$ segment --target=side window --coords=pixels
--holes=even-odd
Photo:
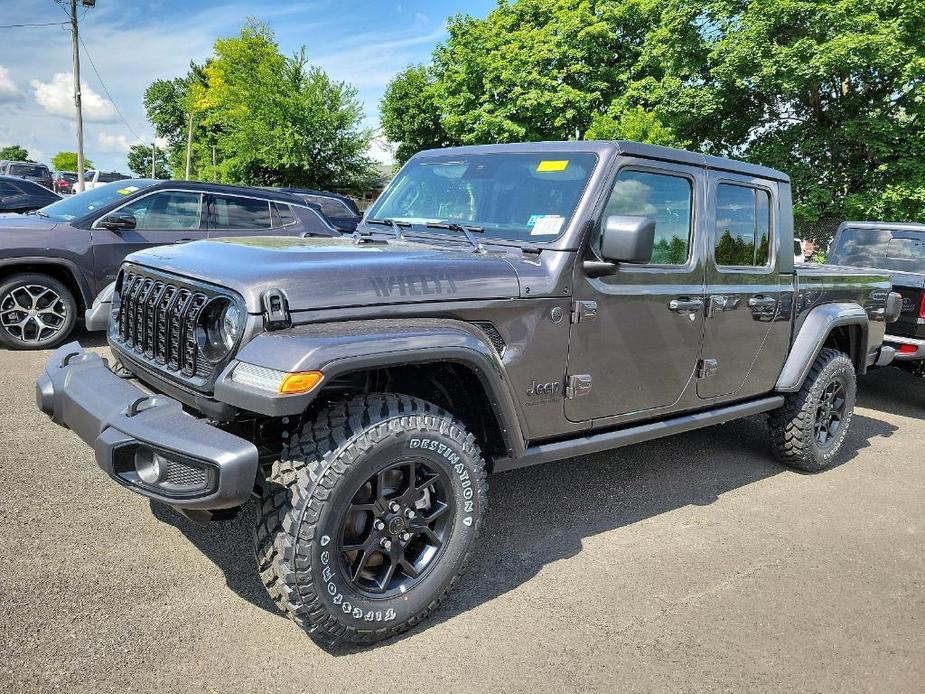
[[[717,188],[716,208],[715,259],[718,266],[747,267],[762,267],[767,265],[769,260],[770,226],[770,196],[767,191],[744,186],[728,184],[719,184]]]
[[[214,223],[215,229],[244,230],[251,230],[270,229],[272,225],[269,201],[233,196],[213,195]]]
[[[21,191],[18,190],[16,186],[6,181],[0,181],[0,196],[18,195]]]
[[[655,238],[651,264],[666,265],[684,265],[689,258],[691,241],[693,192],[690,180],[681,176],[632,170],[624,170],[619,173],[605,211],[605,217],[612,215],[627,215],[648,217],[656,221]]]
[[[203,197],[198,193],[178,191],[164,191],[149,195],[119,208],[119,212],[131,212],[135,217],[137,230],[199,230]]]
[[[295,223],[296,219],[291,207],[289,205],[282,203],[273,203],[273,227],[275,228],[284,227]]]

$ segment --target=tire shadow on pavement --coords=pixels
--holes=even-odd
[[[537,575],[545,565],[580,554],[584,538],[618,529],[688,505],[709,506],[725,493],[790,470],[774,461],[767,444],[766,416],[757,416],[659,440],[489,477],[489,513],[468,570],[442,607],[435,614],[397,639],[406,639],[512,591]],[[249,503],[234,520],[202,526],[157,502],[150,503],[155,517],[175,527],[224,572],[228,587],[251,604],[284,618],[268,597],[258,576],[251,542],[257,504]],[[872,439],[891,436],[897,428],[883,421],[855,414],[847,441],[834,467],[850,463],[859,451],[870,446]],[[334,656],[351,654],[365,647],[333,647],[317,644]]]

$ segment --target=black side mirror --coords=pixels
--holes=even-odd
[[[608,261],[618,263],[646,264],[650,262],[654,246],[655,226],[655,221],[649,217],[621,215],[613,215],[606,218],[600,241],[600,256]]]
[[[131,212],[121,211],[117,211],[102,218],[99,222],[99,226],[114,231],[116,231],[136,228],[136,218]]]

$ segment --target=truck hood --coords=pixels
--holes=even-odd
[[[470,248],[395,241],[357,244],[348,238],[242,237],[199,241],[179,246],[162,246],[134,253],[126,260],[146,267],[197,279],[233,290],[244,298],[249,312],[261,312],[261,295],[270,288],[285,292],[291,312],[314,309],[476,299],[513,298],[520,295],[517,273],[502,253],[475,254]]]

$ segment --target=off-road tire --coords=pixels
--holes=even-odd
[[[856,379],[854,366],[849,357],[840,351],[830,348],[823,348],[814,362],[800,390],[785,397],[785,405],[769,414],[770,443],[773,453],[781,463],[808,472],[816,472],[829,466],[841,449],[850,428],[856,393]],[[824,445],[820,445],[816,438],[814,427],[818,408],[825,389],[836,379],[841,381],[845,391],[845,414],[841,425],[833,438]]]
[[[10,307],[5,304],[11,299],[10,293],[15,292],[24,287],[44,287],[57,295],[64,308],[64,318],[53,334],[47,330],[38,332],[47,336],[42,339],[30,340],[21,338],[22,332],[14,334],[5,326],[0,324],[0,344],[12,349],[25,350],[47,349],[60,346],[71,333],[76,323],[78,308],[74,295],[66,285],[51,276],[40,273],[20,273],[9,277],[0,283],[0,320],[6,323],[11,314],[3,310]],[[37,325],[32,325],[29,330],[35,330]]]
[[[255,550],[259,572],[268,593],[281,610],[322,644],[369,643],[396,635],[412,627],[434,611],[457,582],[468,561],[487,508],[487,484],[484,461],[475,440],[462,423],[441,408],[417,398],[391,394],[372,394],[329,405],[310,421],[299,422],[287,440],[280,459],[273,463],[263,486],[262,503],[255,530]],[[429,465],[441,465],[455,496],[447,541],[443,550],[418,583],[399,596],[374,600],[364,596],[338,568],[339,552],[333,551],[339,520],[356,487],[369,472],[385,468],[405,448],[414,448],[415,456],[423,456]]]

